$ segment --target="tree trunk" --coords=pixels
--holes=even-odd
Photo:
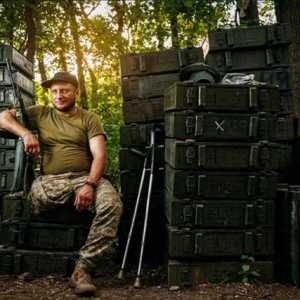
[[[26,55],[27,59],[33,63],[36,50],[36,28],[35,24],[34,15],[32,7],[36,5],[36,1],[31,1],[31,3],[30,4],[27,0],[25,3],[25,19],[27,36],[26,51]]]
[[[293,83],[294,105],[295,114],[300,118],[300,30],[299,32],[300,24],[300,0],[275,0],[275,5],[277,21],[281,23],[287,23],[289,27],[290,36],[291,44],[289,48],[289,62],[292,72]]]
[[[243,26],[254,26],[259,25],[259,17],[257,4],[257,0],[237,0],[237,9],[239,13],[240,19],[240,25]]]
[[[179,44],[178,29],[177,18],[177,14],[173,13],[170,16],[171,33],[172,47],[173,48],[179,48]]]
[[[88,66],[87,62],[85,61],[86,66],[88,70],[91,82],[91,87],[90,104],[91,108],[97,108],[98,102],[98,97],[97,93],[98,87],[97,78],[95,74],[92,69]]]
[[[76,60],[77,68],[77,74],[79,82],[80,90],[80,103],[79,101],[80,106],[86,109],[88,108],[87,97],[84,75],[83,66],[83,55],[80,43],[78,29],[78,24],[76,19],[75,8],[75,4],[73,0],[69,0],[68,2],[69,6],[64,8],[67,15],[69,15],[69,19],[71,34],[73,39],[75,51]]]
[[[64,47],[62,37],[60,37],[57,39],[58,51],[58,61],[60,70],[64,71],[68,71],[68,67],[66,58],[65,51],[66,51]]]
[[[121,0],[112,0],[114,1],[110,1],[110,4],[115,12],[116,12],[117,26],[118,24],[117,30],[119,37],[119,50],[120,54],[124,54],[126,49],[128,45],[124,44],[123,41],[122,35],[124,30],[124,23],[125,13],[128,8],[125,0],[119,1]]]
[[[47,79],[47,73],[44,62],[44,56],[42,52],[41,51],[37,51],[37,55],[38,67],[41,77],[42,81],[46,81]]]
[[[162,24],[161,17],[161,1],[157,0],[154,0],[154,9],[156,24],[156,35],[158,42],[158,48],[160,51],[164,49],[164,40]]]
[[[67,24],[67,19],[65,18],[60,25],[59,29],[55,42],[57,45],[57,46],[58,66],[61,71],[68,71],[68,65],[67,61],[66,54],[67,53],[65,40],[67,40],[67,37],[65,37],[65,31]]]
[[[42,49],[42,42],[41,42],[43,39],[43,27],[41,23],[41,18],[39,14],[35,14],[36,34],[36,55],[38,67],[39,72],[41,76],[41,80],[44,81],[48,79],[46,68],[44,62],[44,49]]]
[[[7,36],[9,45],[13,46],[14,38],[14,27],[15,21],[14,23],[15,17],[15,13],[16,13],[12,3],[8,3],[8,6],[4,5],[5,9],[3,13],[6,14],[7,14],[7,19],[11,21],[9,22],[11,26],[8,26],[8,28],[6,28],[7,32]]]

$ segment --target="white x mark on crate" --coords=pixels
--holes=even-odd
[[[216,129],[221,131],[224,132],[225,131],[223,127],[221,126],[224,125],[225,121],[225,120],[220,121],[222,122],[215,121],[216,127]]]

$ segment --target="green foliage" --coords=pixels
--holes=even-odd
[[[238,280],[244,283],[248,283],[257,280],[260,276],[259,272],[256,272],[258,271],[254,269],[254,264],[255,260],[254,257],[246,255],[242,255],[241,258],[241,270],[237,273]]]
[[[255,261],[254,257],[247,255],[242,255],[240,259],[241,259],[240,270],[231,274],[227,274],[223,279],[223,283],[232,282],[236,282],[249,283],[257,281],[261,275],[260,275],[259,271],[255,269],[255,264],[254,266]]]
[[[275,14],[274,9],[275,11],[275,5],[273,0],[263,0],[260,5],[259,8],[260,20],[262,24],[271,24],[275,22]]]
[[[199,45],[209,30],[215,29],[222,24],[226,24],[227,11],[235,1],[231,0],[216,1],[194,0],[134,0],[132,5],[128,5],[127,18],[127,25],[130,31],[131,38],[130,43],[130,51],[137,51],[154,50],[158,49],[159,42],[161,39],[164,48],[169,48],[172,35],[171,30],[171,20],[176,21],[178,34],[179,44],[182,48],[188,45]]]
[[[46,89],[42,88],[41,84],[36,82],[35,85],[35,91],[36,103],[38,104],[47,105],[52,102],[51,101],[49,95],[45,90]]]
[[[120,149],[119,136],[120,127],[123,123],[122,112],[122,101],[120,87],[116,78],[108,76],[102,78],[97,91],[97,95],[98,101],[96,102],[97,106],[95,108],[91,109],[100,115],[103,125],[108,138],[107,143],[109,156],[108,167],[106,171],[106,174],[115,186],[118,187],[119,185],[119,147]]]

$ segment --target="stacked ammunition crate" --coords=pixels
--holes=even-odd
[[[289,68],[288,53],[288,47],[290,43],[288,27],[286,24],[273,24],[273,25],[243,28],[237,28],[210,32],[208,36],[209,40],[209,52],[206,58],[206,63],[214,67],[223,74],[230,72],[238,72],[255,75],[255,80],[278,85],[280,90],[282,112],[288,113],[293,111],[293,102],[292,91]]]
[[[34,102],[34,88],[33,79],[33,65],[15,49],[6,45],[0,44],[0,112],[14,106],[18,108],[19,106],[18,102],[15,98],[10,77],[7,68],[7,61],[11,64],[13,71],[14,84],[19,89],[25,105],[26,106],[32,105]],[[13,181],[16,144],[16,140],[0,137],[0,194],[9,191]]]
[[[91,219],[91,214],[83,214],[75,211],[73,205],[67,208],[42,213],[38,217],[32,215],[30,203],[25,197],[23,192],[10,193],[13,183],[15,174],[15,163],[20,157],[20,153],[17,152],[16,145],[17,140],[0,137],[0,260],[0,274],[6,274],[28,272],[33,274],[56,273],[66,274],[70,272],[78,249],[85,241]],[[34,104],[33,64],[13,48],[6,45],[0,45],[0,111],[4,110],[10,107],[16,107],[18,117],[20,110],[19,104],[13,92],[11,80],[8,74],[6,59],[11,63],[13,70],[13,79],[20,92],[26,107]]]
[[[292,81],[292,75],[290,77],[288,48],[290,41],[290,35],[287,24],[273,24],[275,25],[224,30],[210,33],[209,38],[210,50],[206,60],[224,74],[230,72],[240,72],[248,74],[254,74],[257,81],[265,82],[275,84],[279,86],[281,101],[281,110],[279,113],[283,116],[295,112],[295,106],[293,102]],[[299,173],[299,120],[295,120],[295,137],[284,142],[292,146],[292,162],[288,168],[280,172],[279,182],[283,183],[278,191],[275,204],[276,216],[276,229],[275,239],[276,249],[275,262],[276,278],[282,281],[288,281],[299,286],[299,258],[297,230],[299,214],[298,210],[299,186],[294,186],[290,184],[300,184],[298,173]]]
[[[220,84],[208,85],[186,82],[173,84],[165,93],[165,153],[166,167],[165,198],[166,214],[169,223],[168,232],[169,255],[168,280],[170,285],[194,285],[204,281],[218,281],[236,277],[241,269],[241,255],[255,258],[252,268],[260,273],[262,279],[273,279],[274,241],[274,200],[276,195],[278,171],[287,167],[290,157],[290,147],[284,143],[293,137],[293,120],[276,115],[281,111],[279,89],[275,86],[224,85]]]
[[[39,275],[53,273],[58,273],[64,275],[69,275],[73,268],[75,260],[78,254],[78,249],[85,243],[92,217],[91,213],[87,212],[76,212],[72,204],[57,210],[50,210],[42,213],[38,216],[32,215],[30,203],[22,193],[4,195],[1,200],[1,205],[0,246],[0,274],[16,274],[25,272],[29,272],[34,275]]]
[[[150,143],[150,132],[154,127],[156,134],[155,170],[149,221],[148,234],[145,251],[145,259],[155,262],[163,258],[164,246],[162,239],[162,229],[165,228],[163,214],[164,164],[164,135],[163,122],[164,118],[163,97],[165,89],[175,82],[179,81],[179,72],[183,67],[196,62],[204,62],[202,48],[188,48],[186,49],[170,50],[140,54],[132,54],[121,56],[121,71],[122,81],[124,126],[120,128],[120,141],[121,147],[119,155],[122,199],[124,204],[124,211],[119,230],[121,253],[124,249],[136,200],[144,162],[144,157],[136,154],[135,149],[145,153]],[[132,243],[131,257],[137,259],[142,235],[135,231]],[[144,189],[140,211],[145,211],[147,188]],[[136,228],[142,229],[144,213],[139,213]]]

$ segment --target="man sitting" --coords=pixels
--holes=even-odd
[[[99,119],[95,113],[87,111],[76,106],[75,101],[79,93],[77,78],[68,72],[57,72],[51,80],[43,82],[42,86],[49,89],[51,94],[53,107],[37,105],[29,107],[26,111],[31,127],[30,129],[24,127],[16,120],[16,113],[14,109],[3,111],[0,115],[0,129],[14,134],[22,138],[25,152],[36,158],[41,157],[41,176],[34,180],[28,197],[32,200],[33,213],[37,214],[41,211],[51,208],[58,208],[72,199],[77,210],[82,211],[87,209],[96,212],[85,244],[80,250],[78,260],[70,280],[71,285],[75,288],[75,294],[93,294],[97,289],[92,282],[90,274],[96,267],[101,258],[112,252],[117,239],[117,230],[122,211],[122,204],[118,194],[109,181],[103,178],[107,157],[106,142],[106,137]],[[30,130],[38,130],[38,140]]]

